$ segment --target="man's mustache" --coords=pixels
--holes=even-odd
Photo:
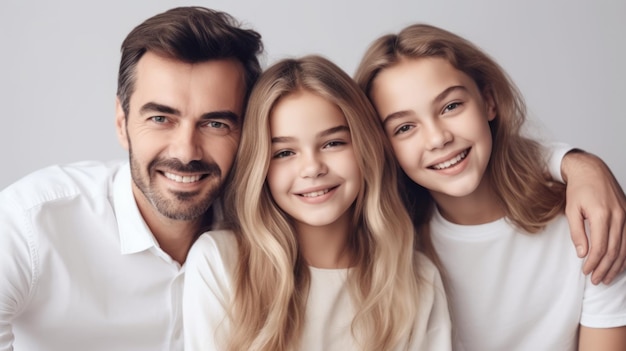
[[[168,169],[175,172],[182,173],[200,173],[207,174],[211,176],[216,176],[220,177],[222,172],[219,166],[215,163],[208,163],[201,161],[192,161],[184,165],[180,160],[176,159],[157,159],[152,161],[149,165],[148,169],[152,173],[157,167],[163,169],[163,168]]]

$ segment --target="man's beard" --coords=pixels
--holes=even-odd
[[[221,180],[221,170],[217,164],[213,163],[209,164],[201,161],[193,161],[185,165],[176,159],[164,159],[156,158],[149,163],[147,170],[149,179],[145,179],[142,175],[141,170],[141,166],[133,156],[131,147],[129,153],[131,168],[131,174],[133,181],[139,190],[143,193],[146,198],[160,214],[170,219],[188,221],[196,219],[204,215],[220,192],[222,184]],[[183,192],[171,192],[175,197],[175,199],[170,199],[157,189],[153,188],[153,180],[157,173],[156,168],[164,169],[177,173],[203,173],[204,181],[209,181],[205,178],[216,178],[215,185],[204,198],[196,199],[200,193],[199,191]]]

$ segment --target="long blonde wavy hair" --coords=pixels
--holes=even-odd
[[[548,176],[541,147],[537,142],[522,135],[521,128],[526,119],[526,108],[522,97],[515,85],[501,67],[485,53],[466,39],[440,28],[423,24],[415,24],[405,28],[398,33],[383,36],[373,42],[362,59],[354,78],[365,93],[369,96],[373,83],[380,72],[387,68],[392,67],[402,59],[416,59],[428,57],[444,58],[458,70],[472,78],[484,96],[492,98],[496,108],[496,117],[490,124],[493,142],[491,157],[486,171],[510,221],[527,232],[534,233],[540,231],[553,218],[564,211],[565,189],[563,184],[554,181]],[[402,172],[405,200],[415,224],[421,235],[428,232],[427,224],[431,217],[434,201],[426,189],[414,183],[407,175]],[[428,241],[428,236],[422,239]]]
[[[337,105],[343,113],[349,127],[355,156],[363,178],[360,191],[354,204],[350,243],[355,259],[348,275],[348,286],[357,311],[352,323],[352,333],[364,350],[388,350],[410,334],[414,327],[420,295],[420,281],[413,244],[414,229],[397,190],[397,177],[393,154],[387,138],[378,131],[378,118],[367,98],[352,79],[333,63],[319,56],[308,56],[300,59],[285,59],[268,68],[253,89],[246,114],[239,151],[225,199],[227,222],[234,230],[239,250],[239,259],[233,283],[235,292],[230,311],[231,327],[228,337],[230,350],[295,350],[299,348],[310,281],[310,273],[299,249],[292,220],[272,199],[266,181],[271,155],[271,138],[269,125],[272,109],[280,99],[298,91],[307,91],[318,95]]]

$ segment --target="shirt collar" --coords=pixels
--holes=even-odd
[[[159,244],[144,220],[138,208],[133,194],[130,167],[129,162],[120,167],[115,177],[114,182],[113,199],[120,240],[120,249],[122,254],[132,254],[153,248],[160,248]],[[218,228],[223,220],[223,214],[220,200],[216,200],[212,206],[213,216],[212,230]]]
[[[133,194],[130,167],[128,162],[120,168],[114,179],[114,204],[117,222],[120,238],[120,248],[122,254],[131,254],[146,250],[152,247],[159,247],[158,243],[143,218],[138,208]]]

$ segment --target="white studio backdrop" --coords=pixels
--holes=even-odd
[[[509,2],[495,0],[367,1],[352,0],[282,1],[277,0],[209,1],[125,1],[119,0],[99,1],[63,0],[52,2],[41,0],[3,0],[0,6],[0,103],[3,114],[0,124],[0,190],[30,172],[49,165],[90,159],[107,160],[128,157],[114,136],[114,107],[120,44],[131,29],[148,17],[175,6],[198,5],[226,11],[262,34],[266,50],[264,66],[283,58],[315,53],[326,56],[352,75],[367,45],[380,35],[397,31],[409,24],[420,22],[437,25],[468,38],[489,53],[506,69],[526,98],[530,114],[531,129],[540,139],[562,141],[597,154],[609,164],[622,186],[626,185],[625,141],[626,113],[623,102],[626,95],[626,0],[523,1]]]

